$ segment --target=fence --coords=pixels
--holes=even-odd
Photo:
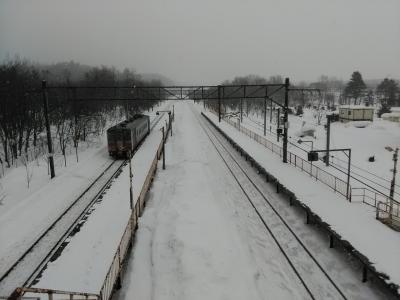
[[[72,292],[56,290],[49,289],[35,288],[29,288],[23,287],[25,288],[17,288],[15,292],[19,295],[28,294],[25,296],[19,296],[12,299],[22,299],[20,300],[29,299],[46,299],[50,300],[63,299],[77,300],[81,299],[88,300],[96,300],[100,299],[98,294],[88,293]]]
[[[390,198],[390,197],[363,187],[357,188],[351,188],[351,185],[349,188],[349,201],[358,201],[374,207],[376,208],[376,218],[380,220],[387,221],[396,226],[400,227],[400,202]],[[347,198],[347,182],[331,174],[296,155],[288,151],[288,163],[294,166],[319,181],[330,187],[333,191],[338,193]],[[282,157],[283,153],[282,147],[268,140],[262,136],[252,131],[229,119],[224,118],[224,121],[248,136],[260,144]],[[216,114],[213,110],[209,111]]]
[[[330,187],[333,191],[338,193],[347,198],[347,183],[341,179],[327,172],[298,156],[288,151],[288,163],[294,166],[304,172],[308,174],[312,177]],[[278,154],[281,158],[283,154],[283,148],[280,146],[268,140],[259,134],[252,131],[229,119],[224,119],[226,122],[251,138],[260,144],[271,150],[272,152]],[[351,194],[348,200],[351,201]]]
[[[378,202],[376,208],[376,219],[381,220],[385,223],[386,223],[395,227],[398,229],[400,228],[400,203],[394,200],[392,200],[388,202]]]
[[[145,203],[145,196],[150,187],[152,181],[157,168],[157,163],[161,156],[164,142],[167,140],[169,131],[171,130],[171,123],[169,125],[165,135],[164,141],[162,140],[155,155],[139,196],[132,211],[127,225],[123,234],[119,245],[113,259],[101,289],[100,292],[100,300],[106,300],[110,299],[115,288],[120,286],[121,282],[121,274],[124,263],[127,257],[128,251],[131,248],[134,235],[137,228],[139,218],[143,212]]]

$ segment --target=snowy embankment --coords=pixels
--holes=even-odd
[[[103,194],[100,202],[96,203],[90,216],[77,233],[69,239],[68,244],[63,250],[60,257],[49,263],[35,287],[72,291],[98,293],[100,290],[130,216],[129,189],[129,166],[125,165],[121,174],[114,181],[109,189]],[[145,140],[132,159],[133,181],[133,198],[135,202],[141,191],[144,182],[161,140],[162,135],[160,130],[168,116],[164,116]]]
[[[361,203],[349,203],[345,199],[311,177],[290,165],[282,163],[280,157],[274,154],[263,146],[241,133],[225,122],[218,123],[218,119],[213,113],[205,112],[210,119],[222,130],[228,135],[263,167],[276,178],[278,179],[280,183],[295,194],[298,200],[302,202],[307,206],[325,222],[330,224],[331,228],[341,236],[343,240],[349,241],[357,250],[368,258],[375,266],[377,270],[386,274],[390,277],[389,281],[400,286],[400,262],[398,259],[398,249],[400,249],[400,235],[375,219],[375,209]]]

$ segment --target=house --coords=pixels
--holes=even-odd
[[[345,105],[339,107],[339,118],[341,122],[358,121],[373,121],[374,112],[374,108],[372,107],[363,106],[357,105]]]

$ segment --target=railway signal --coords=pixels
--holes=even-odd
[[[351,203],[350,183],[351,162],[351,149],[349,148],[345,148],[341,149],[331,149],[330,152],[334,152],[337,151],[342,152],[347,156],[348,160],[348,167],[347,178],[347,182],[346,199],[350,201]],[[318,153],[321,152],[326,152],[326,150],[313,150],[309,152],[308,153],[308,161],[312,162],[313,161],[318,161]]]

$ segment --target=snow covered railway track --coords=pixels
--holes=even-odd
[[[254,209],[258,217],[275,243],[308,294],[311,299],[347,299],[343,292],[313,255],[307,248],[298,236],[292,229],[253,180],[241,166],[234,154],[233,149],[223,137],[204,119],[198,119],[201,126],[242,191],[249,202]]]
[[[0,296],[10,296],[17,287],[27,286],[32,282],[55,253],[80,223],[84,217],[96,201],[100,198],[102,194],[110,185],[112,180],[122,171],[122,167],[126,165],[126,161],[113,161],[91,184],[81,195],[70,204],[67,208],[36,240],[12,265],[8,270],[1,275],[0,282]]]

